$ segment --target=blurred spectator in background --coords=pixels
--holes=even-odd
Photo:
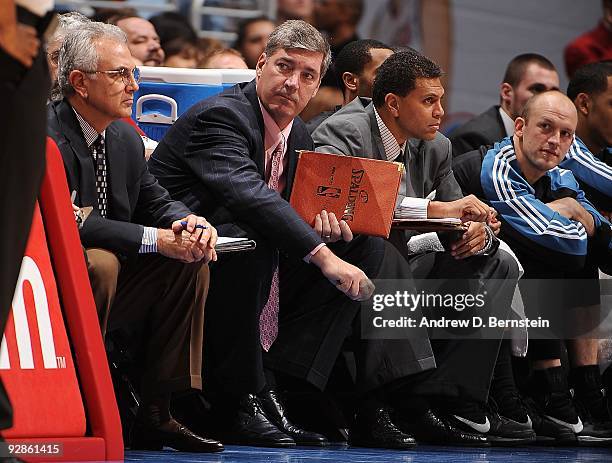
[[[126,17],[138,16],[138,13],[136,9],[131,7],[127,7],[125,8],[95,8],[95,13],[90,17],[90,21],[107,23],[111,18],[119,16]]]
[[[583,65],[599,61],[612,59],[612,0],[602,0],[603,13],[603,17],[596,28],[578,37],[567,45],[564,52],[564,56],[566,71],[569,77],[572,78],[575,71]]]
[[[289,19],[300,19],[310,23],[313,23],[314,5],[314,0],[277,0],[277,24],[280,24]]]
[[[201,37],[196,40],[196,45],[198,52],[198,63],[197,67],[202,68],[205,61],[207,61],[208,57],[217,52],[226,49],[224,43],[217,39],[206,37]]]
[[[198,49],[195,44],[195,42],[182,37],[177,37],[165,43],[163,48],[166,58],[163,66],[181,68],[198,68],[199,58],[200,58]]]
[[[358,40],[357,31],[357,26],[362,15],[363,11],[363,0],[317,0],[315,3],[315,23],[317,28],[322,31],[326,32],[331,48],[333,57],[335,57],[345,45],[353,41]]]
[[[323,112],[332,110],[343,102],[342,83],[336,77],[334,69],[335,58],[345,45],[360,38],[357,35],[357,26],[363,12],[363,0],[316,0],[314,14],[316,27],[327,34],[331,49],[332,57],[332,64],[322,79],[318,94],[312,99],[300,116],[306,121]]]
[[[155,28],[152,23],[145,19],[137,16],[131,16],[117,15],[108,19],[108,23],[116,25],[125,32],[128,38],[128,46],[132,55],[140,64],[148,66],[159,66],[163,65],[165,55],[160,43],[160,38]]]
[[[190,23],[187,18],[176,12],[166,12],[155,15],[149,18],[149,20],[154,27],[159,36],[162,47],[165,51],[165,44],[179,37],[195,42],[197,38],[197,34],[193,27]]]
[[[264,16],[248,19],[240,23],[238,30],[238,37],[233,47],[242,54],[249,69],[255,69],[256,64],[267,43],[269,35],[273,30],[275,26],[273,21]]]
[[[71,30],[80,27],[81,25],[90,21],[87,17],[77,12],[70,12],[58,16],[58,27],[48,40],[46,49],[47,59],[52,85],[50,97],[51,100],[62,99],[61,92],[57,85],[57,71],[59,50],[67,33]]]
[[[223,50],[217,51],[211,54],[202,62],[201,67],[207,69],[249,69],[239,52],[233,49],[225,49]]]

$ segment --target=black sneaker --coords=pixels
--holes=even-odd
[[[535,434],[532,429],[529,421],[523,424],[501,416],[490,408],[476,402],[470,401],[463,401],[460,406],[455,405],[451,414],[448,419],[457,428],[476,434],[486,436],[489,443],[496,446],[513,446],[526,445],[535,441]]]
[[[536,435],[532,426],[532,421],[517,393],[517,410],[509,410],[505,411],[512,417],[505,416],[501,413],[494,400],[490,398],[486,411],[491,425],[491,428],[488,434],[488,439],[491,444],[495,446],[515,446],[528,445],[536,441]]]
[[[491,424],[484,408],[484,404],[480,404],[476,402],[463,399],[445,399],[442,404],[442,409],[449,420],[454,426],[465,431],[487,436],[491,429]]]
[[[533,421],[533,428],[536,433],[538,443],[557,445],[577,445],[576,435],[582,431],[584,426],[574,406],[565,375],[561,367],[555,367],[534,372],[534,380],[531,400],[527,402],[533,411],[530,415]]]
[[[577,434],[578,441],[581,445],[594,446],[612,446],[612,418],[610,414],[605,390],[602,385],[600,376],[597,370],[590,378],[580,384],[576,384],[576,389],[572,390],[574,393],[574,402],[579,415],[583,421],[583,430]]]
[[[532,428],[532,422],[525,404],[522,397],[516,389],[506,391],[502,394],[495,395],[490,394],[488,405],[492,410],[504,417],[530,428]]]

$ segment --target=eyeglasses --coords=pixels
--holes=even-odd
[[[97,71],[81,71],[90,74],[95,74],[99,73],[109,75],[111,78],[116,79],[121,76],[124,84],[128,85],[132,83],[132,78],[134,82],[139,83],[141,78],[140,68],[136,67],[130,70],[130,69],[123,67],[115,70]]]
[[[49,51],[47,54],[51,62],[56,65],[58,64],[59,53],[59,49],[49,53]]]

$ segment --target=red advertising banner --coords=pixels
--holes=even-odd
[[[0,374],[13,404],[18,404],[14,409],[14,427],[2,432],[6,438],[67,437],[85,436],[86,419],[73,359],[60,306],[56,281],[51,263],[46,236],[38,204],[35,210],[32,226],[17,285],[10,314],[0,350]]]

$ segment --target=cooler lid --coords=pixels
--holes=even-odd
[[[141,66],[141,80],[145,82],[176,83],[186,83],[215,85],[219,86],[223,84],[232,83],[247,82],[251,80],[255,77],[255,70],[223,69],[195,69],[181,68]]]

